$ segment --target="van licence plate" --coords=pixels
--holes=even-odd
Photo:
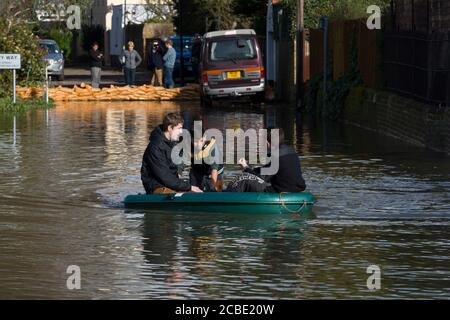
[[[241,72],[239,71],[234,71],[232,72],[227,72],[227,79],[240,79],[241,77]]]

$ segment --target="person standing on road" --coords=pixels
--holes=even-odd
[[[124,67],[124,71],[125,83],[130,86],[135,86],[136,68],[142,63],[142,59],[138,52],[134,48],[134,44],[131,40],[128,43],[128,50],[124,50],[120,58],[121,63]]]
[[[172,40],[168,39],[165,43],[167,48],[167,51],[163,57],[164,65],[164,69],[165,87],[168,88],[173,88],[175,84],[174,85],[173,76],[173,72],[176,59],[176,52],[174,48],[173,49],[173,44]]]
[[[155,86],[159,86],[163,85],[163,67],[164,63],[163,58],[163,50],[159,44],[158,40],[154,40],[152,46],[151,50],[149,50],[148,57],[148,67],[150,71],[150,84]]]
[[[90,60],[91,73],[92,85],[93,88],[99,88],[100,83],[101,79],[101,70],[103,59],[103,54],[98,50],[99,46],[97,42],[93,42],[91,48],[89,52]]]

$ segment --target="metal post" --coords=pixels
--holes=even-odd
[[[179,26],[180,46],[180,77],[181,87],[184,87],[184,75],[183,71],[184,67],[184,52],[183,33],[183,8],[182,10],[183,5],[181,1],[180,3],[180,7],[179,18],[180,23]]]
[[[327,80],[328,68],[328,18],[324,16],[320,18],[320,25],[324,32],[323,39],[324,39],[323,46],[323,102],[322,111],[325,112],[326,108],[327,86],[328,78]]]
[[[13,102],[15,105],[16,101],[16,71],[17,70],[13,69]]]
[[[45,69],[45,76],[46,80],[45,85],[45,96],[46,102],[48,105],[49,99],[48,88],[49,84],[48,79],[49,79],[48,72],[48,65]]]
[[[46,87],[46,104],[50,103],[49,102],[49,79],[50,77],[47,78]]]
[[[303,104],[302,101],[302,87],[304,79],[303,74],[304,65],[303,67],[304,57],[304,36],[303,38],[304,32],[304,0],[297,0],[297,22],[296,45],[296,95],[297,107],[301,108]]]
[[[14,116],[13,119],[13,143],[15,146],[16,142],[16,116]]]
[[[392,30],[395,30],[396,23],[395,14],[395,4],[394,0],[391,0],[390,6],[391,12],[391,24]]]
[[[124,1],[123,16],[123,22],[124,26],[123,31],[123,43],[125,50],[126,48],[126,14],[127,10],[126,12],[127,1],[126,0]]]

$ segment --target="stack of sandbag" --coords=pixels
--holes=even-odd
[[[189,84],[185,87],[169,89],[147,85],[132,87],[128,86],[120,87],[112,85],[108,88],[97,89],[93,88],[89,85],[83,83],[78,86],[76,85],[72,88],[66,88],[61,86],[54,88],[49,88],[49,97],[56,101],[158,101],[181,100],[194,100],[199,99],[199,86],[196,84]],[[16,91],[18,96],[23,99],[27,99],[40,98],[44,96],[44,89],[37,87],[17,87]]]

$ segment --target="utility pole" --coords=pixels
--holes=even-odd
[[[180,49],[180,79],[181,87],[184,87],[185,83],[184,82],[184,75],[183,71],[184,67],[184,50],[183,31],[183,1],[180,0],[180,4],[179,9],[180,9],[179,14],[179,25]]]
[[[296,100],[298,109],[303,107],[302,94],[303,75],[304,65],[303,67],[304,47],[304,0],[297,0],[297,21],[296,44]]]
[[[126,9],[127,5],[127,1],[125,0],[124,0],[123,15],[123,22],[124,26],[123,33],[123,41],[124,49],[126,49],[126,18],[126,14],[127,10]]]
[[[324,32],[323,37],[323,104],[322,108],[323,112],[326,112],[326,102],[328,90],[328,78],[327,80],[328,74],[328,17],[323,15],[320,19],[320,27],[323,31]]]

